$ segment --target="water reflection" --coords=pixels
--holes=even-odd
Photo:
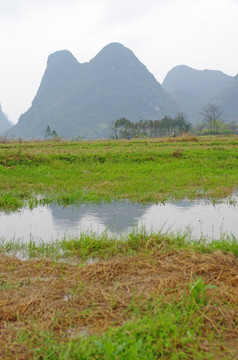
[[[103,231],[107,228],[117,231],[124,232],[138,222],[141,217],[149,207],[131,203],[132,202],[122,202],[124,203],[101,204],[102,205],[90,204],[84,204],[79,207],[72,207],[65,208],[53,205],[50,205],[51,212],[53,216],[53,221],[56,227],[59,227],[67,225],[67,228],[72,227],[78,227],[80,228],[85,227],[87,230],[91,225],[94,230],[99,226]]]
[[[128,202],[96,205],[94,204],[83,204],[79,206],[69,206],[65,208],[60,206],[52,205],[45,207],[39,207],[32,210],[24,209],[20,212],[10,214],[0,213],[0,236],[9,240],[14,238],[29,241],[30,239],[48,241],[62,238],[65,236],[78,236],[81,232],[92,231],[99,233],[99,234],[108,229],[114,232],[126,233],[131,231],[134,226],[141,228],[142,226],[148,231],[174,231],[172,232],[189,230],[194,238],[198,239],[202,237],[211,238],[220,238],[224,233],[238,235],[238,210],[237,206],[230,205],[226,202],[214,205],[206,201],[179,201],[181,202],[145,206]]]

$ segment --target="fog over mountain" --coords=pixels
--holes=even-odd
[[[44,132],[47,126],[57,131],[58,135],[68,138],[82,137],[87,138],[101,138],[109,136],[112,121],[125,116],[132,121],[138,121],[142,119],[158,119],[166,115],[175,115],[178,110],[178,106],[172,98],[162,87],[156,79],[129,49],[118,43],[112,43],[104,47],[89,63],[79,63],[73,55],[67,50],[59,51],[50,55],[48,59],[47,66],[37,93],[29,110],[21,116],[17,124],[7,131],[8,136],[28,138],[44,138]]]
[[[0,103],[0,134],[7,130],[8,129],[12,126],[12,124],[8,119],[7,115],[4,112],[3,114],[2,108]]]
[[[186,115],[188,120],[193,123],[201,120],[200,112],[201,112],[204,106],[210,102],[214,102],[217,95],[222,92],[225,87],[231,82],[233,78],[219,71],[213,70],[197,70],[184,65],[179,65],[170,70],[166,76],[162,84],[163,88],[173,97],[182,112]]]

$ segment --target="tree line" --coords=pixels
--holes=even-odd
[[[124,117],[117,120],[113,122],[112,127],[112,137],[117,139],[118,138],[141,137],[151,137],[178,136],[188,132],[191,128],[191,123],[187,122],[182,114],[179,114],[176,118],[172,118],[167,116],[159,120],[141,120],[138,122],[133,122],[129,120]]]
[[[238,133],[238,125],[234,122],[226,123],[221,119],[222,111],[218,105],[210,103],[204,107],[200,113],[202,122],[193,125],[185,120],[185,116],[181,113],[174,118],[167,116],[159,120],[141,120],[138,122],[132,122],[124,117],[114,121],[111,128],[112,132],[111,136],[114,138],[143,137],[149,137],[151,138],[156,137],[179,136],[187,132],[197,135],[206,135],[229,134]]]

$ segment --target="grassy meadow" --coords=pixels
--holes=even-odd
[[[193,137],[185,136],[180,138],[133,140],[118,140],[67,142],[38,142],[0,144],[0,208],[8,210],[20,208],[28,203],[31,207],[37,204],[39,200],[43,203],[56,202],[63,205],[72,204],[88,201],[98,202],[103,201],[111,201],[115,199],[128,199],[132,201],[156,203],[176,199],[201,197],[215,199],[229,196],[237,189],[238,147],[238,141],[237,136],[225,137]]]
[[[95,234],[81,234],[79,238],[41,243],[0,240],[0,353],[2,359],[36,360],[49,359],[103,359],[107,360],[162,359],[238,359],[238,252],[237,239],[233,236],[227,236],[217,241],[192,241],[188,235],[155,233],[147,234],[142,230],[113,239],[105,233],[99,236]],[[15,211],[26,205],[33,207],[39,204],[56,203],[64,205],[88,201],[96,202],[128,199],[144,203],[155,203],[187,198],[207,198],[213,201],[231,197],[238,187],[238,136],[201,137],[185,136],[180,138],[63,142],[58,141],[38,142],[25,142],[0,144],[0,211]]]

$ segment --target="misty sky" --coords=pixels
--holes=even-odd
[[[238,0],[86,0],[0,0],[0,100],[3,110],[15,124],[20,116],[29,108],[39,86],[49,54],[58,50],[67,49],[81,62],[87,62],[92,58],[106,45],[111,42],[119,42],[132,50],[135,54],[155,76],[157,80],[161,83],[169,70],[177,65],[184,64],[197,69],[213,69],[220,70],[230,75],[236,75],[238,71]]]

